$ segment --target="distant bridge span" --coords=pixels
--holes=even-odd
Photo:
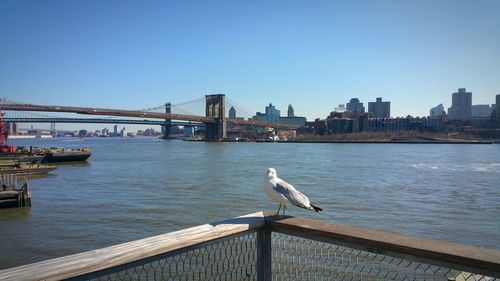
[[[215,123],[217,122],[215,118],[194,115],[174,114],[141,111],[137,110],[129,110],[109,109],[99,108],[77,107],[43,105],[24,104],[0,104],[0,110],[23,111],[33,111],[56,112],[75,113],[89,115],[114,116],[125,117],[132,117],[158,119],[165,119],[189,121],[203,123]],[[230,124],[239,125],[252,125],[262,127],[270,127],[278,129],[296,129],[297,126],[252,120],[232,119],[226,118],[225,121]]]
[[[216,119],[202,116],[176,114],[172,114],[153,112],[148,112],[136,110],[128,110],[110,109],[98,108],[78,107],[60,106],[44,105],[22,104],[12,104],[6,103],[0,105],[0,110],[23,111],[35,111],[54,112],[75,113],[89,115],[114,116],[123,117],[136,117],[141,118],[164,119],[191,121],[206,123],[214,123]]]
[[[154,120],[150,120],[144,119],[145,120],[121,119],[115,119],[93,118],[61,118],[57,117],[51,118],[31,118],[9,117],[4,117],[4,122],[11,123],[76,123],[99,124],[122,124],[145,125],[156,125],[163,126],[167,124],[165,121]],[[196,126],[204,124],[200,122],[182,121],[174,121],[168,124],[175,126]]]

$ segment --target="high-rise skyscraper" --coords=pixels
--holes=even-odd
[[[236,111],[232,105],[229,111],[229,118],[232,119],[236,119]]]
[[[288,110],[287,115],[288,117],[292,117],[296,116],[294,114],[294,109],[292,105],[290,104],[288,106]]]
[[[466,92],[466,88],[459,88],[458,91],[452,94],[452,106],[448,110],[448,120],[471,120],[472,96],[472,92]]]
[[[265,111],[265,117],[266,121],[272,122],[276,123],[279,122],[280,112],[280,110],[277,110],[270,102],[269,106],[266,106]]]
[[[346,111],[349,112],[353,112],[364,113],[365,111],[365,106],[364,108],[363,103],[360,102],[358,98],[351,98],[350,102],[346,104]]]
[[[437,105],[437,106],[430,109],[430,116],[432,117],[436,117],[444,115],[444,106],[441,104]]]
[[[381,97],[377,98],[376,97],[376,102],[369,102],[368,105],[368,113],[372,113],[373,117],[378,118],[389,118],[390,116],[390,102],[388,101],[382,101]]]

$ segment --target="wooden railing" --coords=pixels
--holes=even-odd
[[[317,220],[282,216],[276,217],[259,212],[219,222],[194,227],[100,249],[13,268],[0,271],[0,280],[57,280],[66,279],[87,280],[97,278],[120,280],[161,280],[166,279],[181,280],[286,280],[292,277],[302,280],[358,280],[362,279],[391,280],[459,280],[461,275],[466,280],[495,280],[500,277],[500,251],[492,250],[433,240],[410,237],[397,234],[332,224]]]

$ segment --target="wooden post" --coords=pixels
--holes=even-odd
[[[31,195],[27,181],[24,182],[22,189],[22,207],[31,206]]]
[[[268,227],[264,227],[258,230],[257,237],[257,281],[272,281],[272,259],[271,252],[272,254],[271,241],[271,232]]]

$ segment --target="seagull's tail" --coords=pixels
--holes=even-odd
[[[313,211],[318,212],[323,211],[323,209],[312,204],[309,205],[315,210]]]

